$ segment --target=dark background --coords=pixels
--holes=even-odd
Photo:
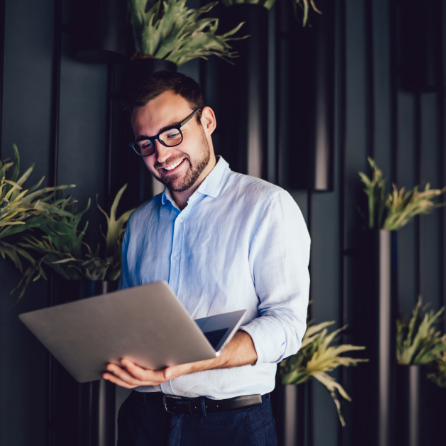
[[[391,180],[408,189],[423,181],[429,181],[434,189],[444,186],[446,181],[444,90],[442,86],[431,92],[411,91],[404,87],[402,80],[401,35],[399,31],[399,2],[387,0],[333,0],[335,29],[334,49],[334,192],[321,193],[290,188],[290,182],[282,184],[295,198],[305,217],[312,235],[311,272],[312,317],[318,322],[335,319],[337,326],[352,323],[351,302],[362,298],[351,293],[351,272],[355,259],[354,232],[362,225],[355,207],[364,196],[357,171],[368,172],[367,156],[372,156]],[[43,177],[52,178],[54,72],[54,0],[0,1],[4,10],[4,45],[1,134],[1,159],[11,156],[13,143],[17,143],[22,159],[22,172],[33,162],[37,164],[28,185]],[[17,319],[17,314],[47,306],[48,283],[42,280],[30,286],[24,298],[18,304],[10,294],[20,278],[12,264],[0,258],[0,445],[45,445],[47,400],[46,351]],[[81,208],[98,194],[100,204],[106,204],[106,170],[107,66],[80,62],[73,57],[71,35],[64,32],[62,53],[58,184],[76,183],[75,195]],[[436,309],[446,304],[445,235],[445,208],[418,219],[398,232],[398,303],[400,311],[409,314],[419,294]],[[268,110],[268,181],[277,182],[282,166],[277,166],[274,155],[279,148],[276,131],[287,112],[287,83],[299,80],[299,63],[305,69],[306,60],[296,53],[293,73],[277,69],[293,46],[287,39],[286,4],[279,0],[269,13],[268,46],[269,63]],[[352,423],[355,401],[342,405],[348,427],[341,429],[331,396],[317,383],[312,383],[305,407],[305,446],[351,445]],[[215,82],[218,62],[212,59],[208,61],[191,61],[178,69],[203,84],[206,104],[214,108],[219,120],[219,85]],[[446,32],[443,28],[436,55],[442,66],[438,68],[443,86],[444,74]],[[100,221],[93,204],[87,215],[92,229],[91,240],[98,238]],[[294,153],[305,151],[298,143],[286,147],[288,155],[282,162],[290,164]],[[70,24],[72,2],[63,0],[63,24]],[[338,374],[348,392],[354,370]],[[446,7],[439,1],[440,21],[446,23]],[[113,195],[121,186],[121,174],[112,185]],[[134,156],[123,144],[121,156]],[[291,401],[296,390],[290,386],[286,391]],[[219,154],[219,135],[217,130],[214,141]],[[350,342],[352,336],[347,332],[343,341]],[[122,210],[126,207],[126,198],[124,194]],[[198,2],[191,2],[189,6],[196,7]]]

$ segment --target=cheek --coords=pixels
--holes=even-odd
[[[148,157],[143,158],[143,161],[148,169],[152,172],[157,172],[155,168],[154,170],[155,157],[153,155]]]

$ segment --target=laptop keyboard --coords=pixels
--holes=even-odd
[[[225,328],[221,329],[203,333],[208,340],[215,350],[217,346],[222,338],[225,334],[227,332],[228,328]]]

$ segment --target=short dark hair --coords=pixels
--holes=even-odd
[[[155,73],[141,82],[135,90],[127,94],[122,103],[125,111],[131,116],[132,111],[137,107],[145,106],[150,100],[154,99],[166,91],[171,91],[183,97],[188,103],[192,110],[201,109],[204,107],[204,103],[200,86],[198,83],[191,78],[183,74],[170,71],[163,70]],[[196,114],[198,124],[200,123],[201,111]]]

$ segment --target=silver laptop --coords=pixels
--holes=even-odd
[[[192,319],[169,287],[166,282],[156,282],[22,314],[18,316],[22,321],[77,381],[81,383],[101,379],[107,363],[119,364],[120,359],[125,357],[144,368],[155,370],[170,366],[214,358],[218,356],[239,328],[247,310],[241,310],[196,320]]]

